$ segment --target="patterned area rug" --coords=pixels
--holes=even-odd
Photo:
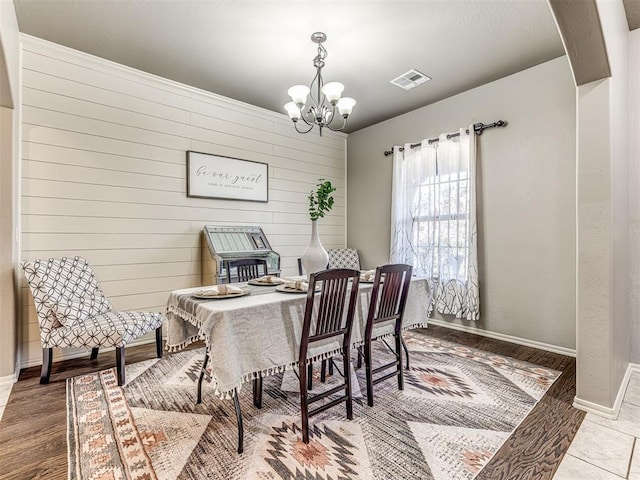
[[[234,479],[296,479],[331,480],[370,479],[427,479],[444,480],[473,479],[486,464],[558,377],[559,373],[524,362],[432,338],[422,330],[405,335],[411,354],[411,370],[405,373],[405,391],[398,390],[395,378],[374,386],[374,408],[366,406],[364,369],[358,369],[354,376],[359,385],[354,402],[354,420],[348,422],[343,404],[311,418],[311,442],[307,446],[301,440],[297,378],[290,371],[264,379],[263,409],[253,407],[251,385],[246,385],[240,392],[245,431],[244,454],[236,453],[237,430],[233,402],[219,400],[205,384],[202,405],[195,404],[196,383],[203,355],[202,349],[183,352],[127,366],[127,386],[118,388],[114,369],[68,379],[67,387],[69,467],[69,479],[115,480]],[[374,355],[387,362],[389,353],[383,346],[378,346]],[[330,377],[325,384],[314,389],[331,388]]]

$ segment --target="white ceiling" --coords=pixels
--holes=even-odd
[[[346,86],[344,94],[356,98],[357,103],[346,130],[351,132],[565,54],[546,0],[486,0],[360,1],[338,0],[249,1],[139,0],[14,0],[20,31],[173,80],[282,113],[288,98],[286,91],[293,84],[309,84],[315,74],[312,63],[317,48],[309,39],[314,31],[324,31],[328,38],[325,46],[329,53],[323,75],[327,81],[341,81]],[[414,67],[434,79],[412,90],[405,91],[390,84],[390,80]]]

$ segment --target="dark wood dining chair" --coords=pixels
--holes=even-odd
[[[353,419],[353,406],[350,367],[350,353],[351,335],[359,284],[359,271],[348,269],[331,269],[311,274],[307,296],[300,344],[298,370],[297,375],[299,380],[303,441],[309,444],[309,417],[346,401],[346,413],[349,420]],[[325,342],[332,337],[341,337],[341,349],[334,354],[342,357],[342,375],[345,382],[312,396],[308,395],[313,365],[313,346],[319,342]],[[261,407],[262,381],[254,381],[254,405]],[[311,409],[309,405],[343,391],[343,395]],[[315,287],[321,283],[321,288],[318,295]]]
[[[402,349],[404,345],[401,334],[403,316],[412,275],[412,265],[390,264],[376,268],[372,293],[365,330],[365,345],[357,352],[364,357],[366,369],[367,395],[368,406],[373,406],[373,385],[396,376],[399,390],[404,390]],[[381,334],[376,327],[389,322],[393,323],[392,336],[394,340],[394,346],[388,344],[386,338],[380,338],[393,354],[395,360],[373,368],[372,363],[372,342]]]
[[[248,281],[268,274],[266,259],[252,258],[247,258],[243,259],[230,260],[226,262],[227,283],[231,283],[232,279],[231,271],[235,268],[237,272],[237,282],[243,282]],[[262,267],[262,273],[260,273],[260,267]]]
[[[248,258],[244,259],[230,260],[225,262],[227,277],[227,283],[231,283],[232,278],[231,271],[235,268],[237,272],[237,281],[242,282],[251,280],[268,274],[266,259]],[[211,356],[210,347],[206,347],[205,353],[199,376],[197,387],[197,404],[202,403],[202,386],[206,373],[206,369]],[[234,394],[234,404],[238,421],[238,453],[242,453],[243,449],[243,433],[242,418],[240,412],[240,407],[237,390]],[[260,265],[262,268],[262,273],[260,273]]]

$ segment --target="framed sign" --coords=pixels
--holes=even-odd
[[[268,202],[268,164],[264,163],[205,153],[187,151],[187,197],[214,198],[263,202]]]

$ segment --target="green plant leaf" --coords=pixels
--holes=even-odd
[[[332,208],[334,204],[334,199],[332,193],[338,189],[332,186],[331,182],[324,179],[319,179],[315,191],[312,190],[309,195],[309,213],[312,221],[324,217],[325,213],[328,213]]]

